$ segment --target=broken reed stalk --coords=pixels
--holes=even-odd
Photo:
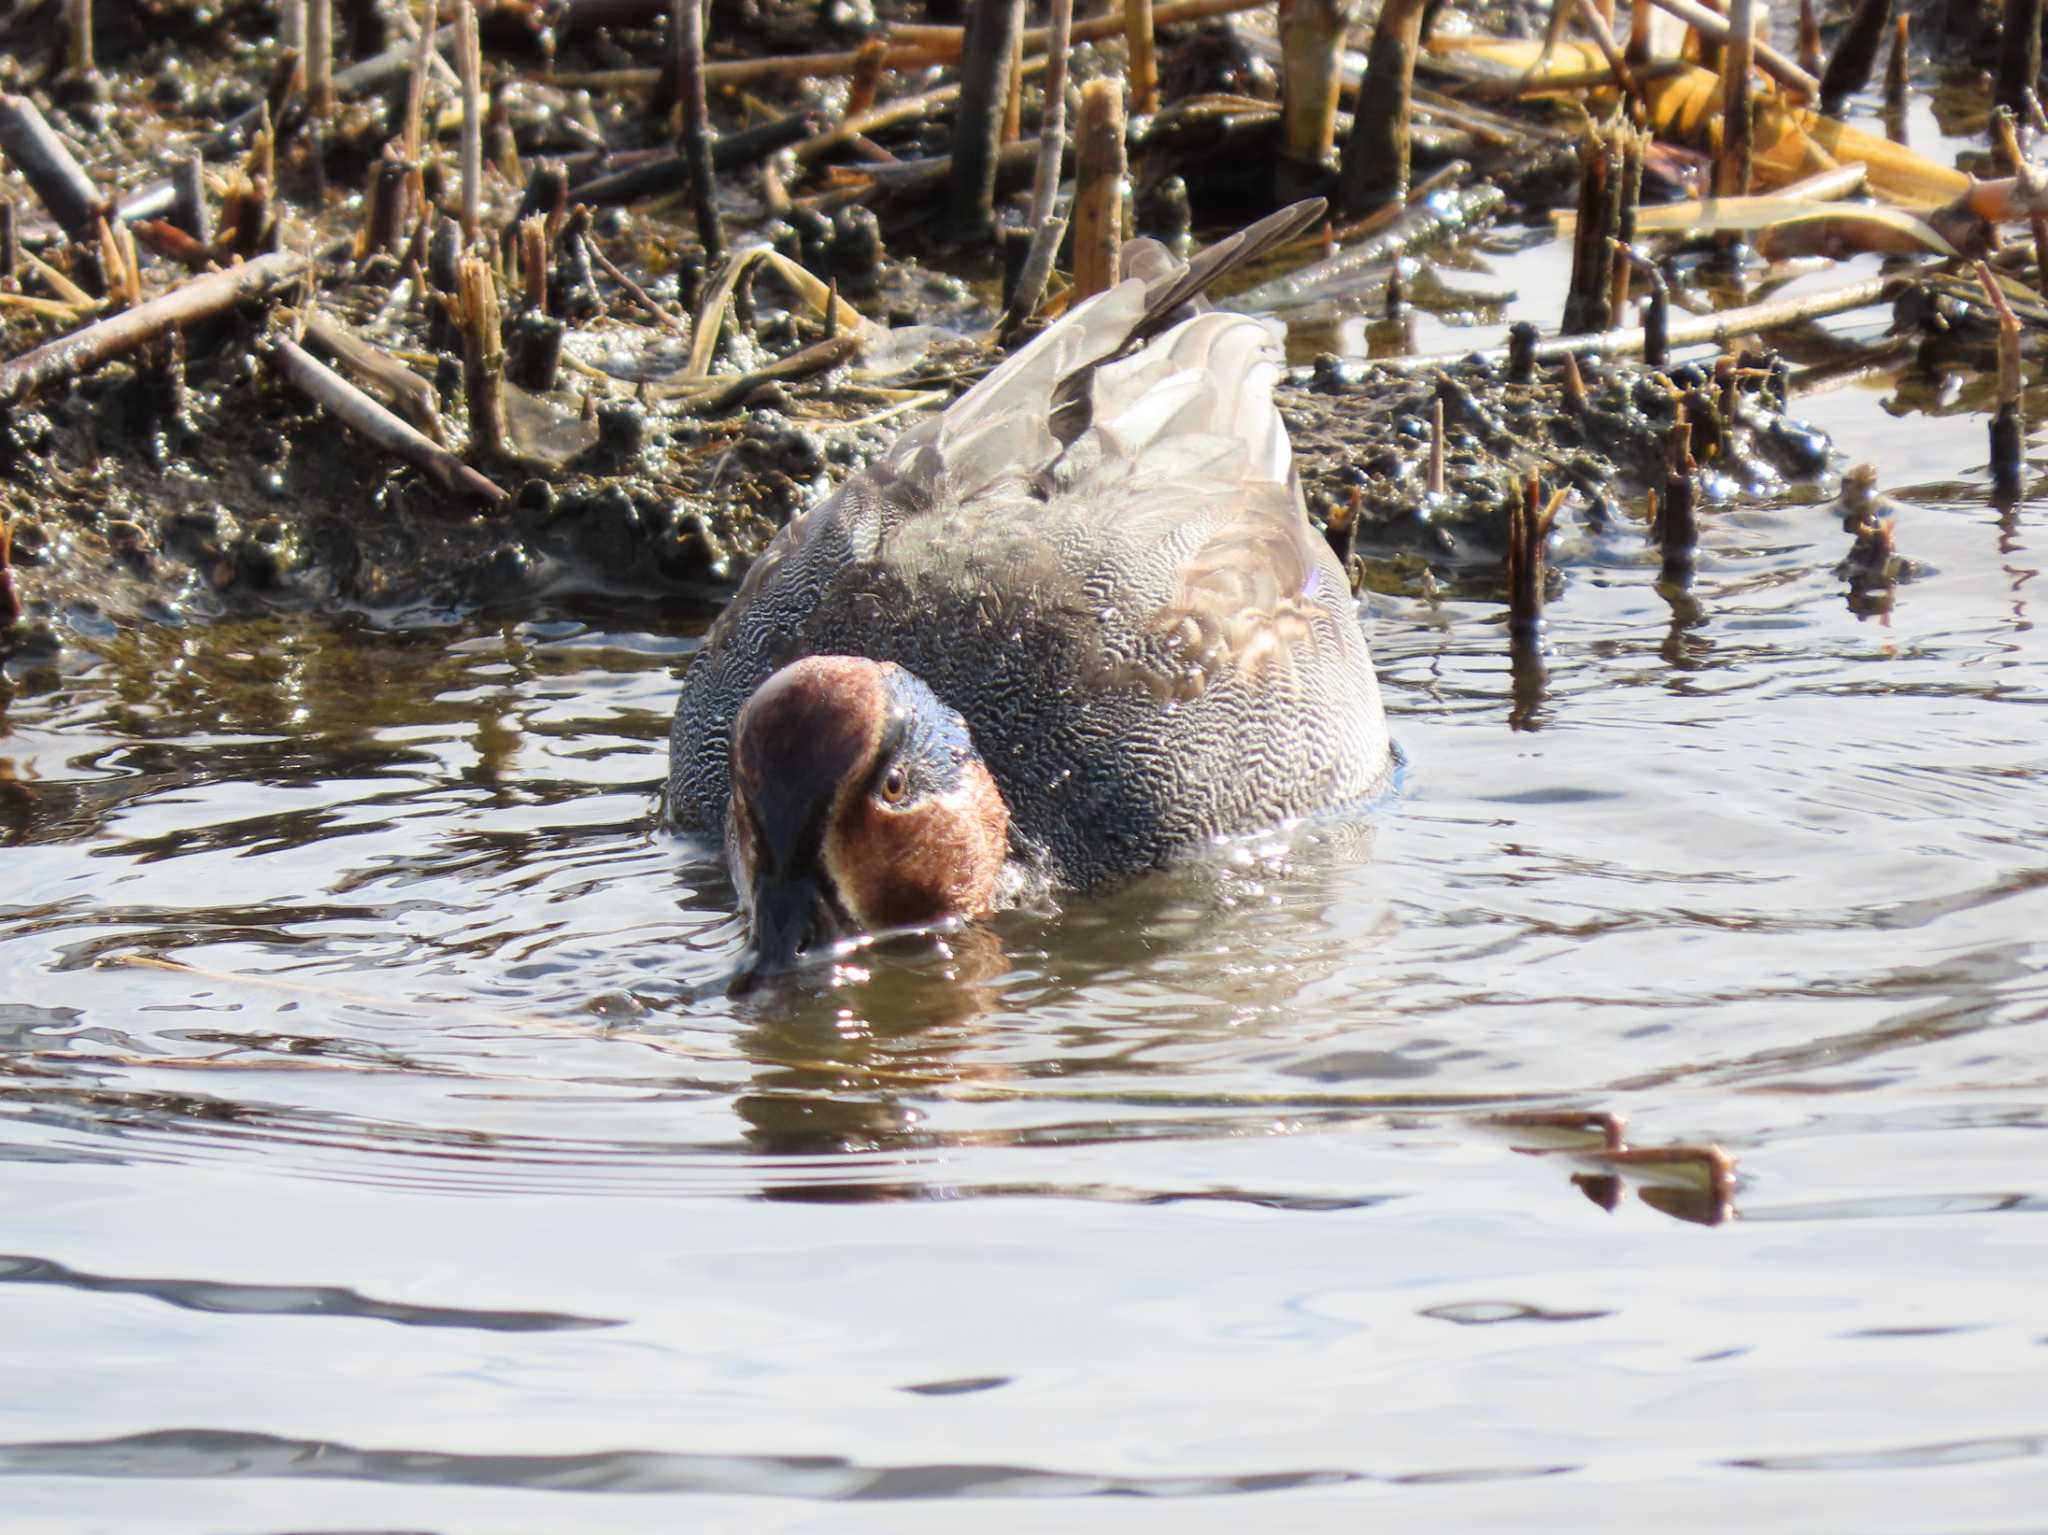
[[[2024,94],[2034,88],[2040,77],[2042,66],[2042,33],[2044,0],[2005,0],[1994,100],[1997,105],[2008,107],[2017,114],[2024,111]]]
[[[387,146],[387,152],[372,166],[369,189],[365,202],[364,229],[358,254],[361,260],[380,254],[396,254],[404,241],[404,217],[407,209],[409,186],[416,168],[393,155],[394,146]]]
[[[1754,117],[1753,113],[1752,82],[1755,13],[1752,0],[1729,0],[1730,35],[1722,51],[1722,138],[1715,168],[1715,188],[1720,197],[1748,195],[1752,174]]]
[[[1562,488],[1545,500],[1540,475],[1532,470],[1523,482],[1522,493],[1510,508],[1506,564],[1511,634],[1519,646],[1533,642],[1542,631],[1547,579],[1547,543],[1567,494]]]
[[[1848,97],[1866,86],[1870,80],[1891,12],[1893,0],[1858,0],[1848,26],[1840,38],[1821,78],[1820,108],[1826,115],[1839,116]]]
[[[2022,454],[2024,433],[2020,410],[2021,364],[2021,330],[2017,319],[1990,265],[1979,259],[1975,272],[1999,321],[1997,406],[1990,424],[1990,467],[1996,499],[2009,503],[2018,500],[2023,485]]]
[[[1668,364],[1670,348],[1670,300],[1669,285],[1656,263],[1642,256],[1624,241],[1616,239],[1615,248],[1618,259],[1642,275],[1650,286],[1650,297],[1643,311],[1642,342],[1642,359],[1649,366],[1661,368]]]
[[[110,205],[30,98],[17,95],[0,96],[0,150],[22,175],[69,239],[76,241],[89,237]]]
[[[1405,199],[1410,175],[1410,124],[1414,66],[1426,0],[1384,0],[1368,55],[1367,69],[1342,159],[1337,201],[1340,217],[1353,218]]]
[[[1073,298],[1076,303],[1108,288],[1117,281],[1122,237],[1122,206],[1126,171],[1125,120],[1121,83],[1113,78],[1087,81],[1081,92],[1077,126],[1076,185],[1073,219]]]
[[[279,339],[269,348],[269,362],[281,377],[349,429],[425,472],[451,494],[474,495],[502,507],[509,498],[507,491],[460,460],[291,341]]]
[[[1756,66],[1807,101],[1814,101],[1819,97],[1820,86],[1815,77],[1781,52],[1765,43],[1757,42],[1752,46]],[[1725,17],[1693,0],[1650,0],[1654,5],[1683,21],[1705,39],[1717,44],[1725,44],[1731,30]]]
[[[1589,121],[1578,148],[1581,183],[1571,273],[1561,326],[1566,335],[1603,331],[1612,323],[1615,264],[1614,245],[1621,233],[1621,209],[1624,193],[1623,135],[1633,132],[1617,115],[1602,123]]]
[[[93,0],[64,0],[62,15],[65,35],[67,72],[81,78],[95,73],[96,64],[93,34]]]
[[[1333,149],[1341,85],[1343,46],[1352,8],[1345,0],[1278,0],[1278,26],[1282,63],[1283,178],[1291,183],[1282,196],[1294,196],[1316,191],[1324,184]]]
[[[1157,112],[1160,105],[1160,92],[1155,40],[1156,20],[1152,0],[1126,0],[1122,15],[1127,52],[1130,97],[1129,111],[1132,116],[1146,116]],[[1286,23],[1287,2],[1282,0],[1281,8],[1283,36]],[[1049,39],[1047,46],[1057,53],[1059,45]]]
[[[1000,328],[1004,335],[1013,334],[1034,312],[1044,293],[1068,221],[1057,210],[1057,197],[1065,146],[1066,70],[1074,0],[1052,0],[1051,23],[1052,38],[1043,90],[1044,101],[1030,212],[1031,239]]]
[[[949,189],[948,237],[963,245],[991,241],[994,227],[994,196],[1002,126],[1017,39],[1022,30],[1024,0],[975,0],[963,50]]]
[[[1610,317],[1617,321],[1622,314],[1628,298],[1632,256],[1642,187],[1644,163],[1652,139],[1649,132],[1623,125],[1620,132],[1620,178],[1616,196],[1616,239],[1628,256],[1614,262],[1610,291]]]
[[[170,223],[201,246],[211,243],[212,232],[200,156],[188,155],[177,160],[172,167],[173,200],[170,212]]]
[[[308,268],[307,257],[282,251],[241,265],[201,275],[162,295],[0,364],[0,405],[13,404],[35,390],[84,373],[179,328],[210,319],[244,301],[269,296],[296,279]]]
[[[323,123],[332,117],[335,105],[333,77],[333,0],[306,0],[305,25],[305,86],[308,112],[315,122]]]
[[[1692,453],[1692,430],[1682,403],[1677,409],[1667,442],[1666,473],[1654,531],[1659,538],[1662,558],[1662,579],[1679,584],[1688,582],[1695,566],[1698,540],[1698,469]]]
[[[17,280],[20,255],[18,228],[18,207],[11,198],[0,199],[0,282],[12,286]]]
[[[673,0],[672,23],[675,50],[674,64],[681,111],[681,149],[690,173],[691,204],[698,238],[709,263],[723,258],[725,245],[717,208],[713,145],[705,87],[703,15],[701,0]]]
[[[462,100],[460,167],[460,222],[465,244],[474,244],[482,237],[481,208],[483,155],[483,101],[480,46],[474,0],[456,0],[456,50]]]
[[[508,456],[509,440],[504,398],[504,356],[500,311],[493,275],[488,264],[476,255],[464,255],[458,263],[458,319],[464,344],[463,373],[470,418],[471,456],[494,460]]]
[[[873,37],[863,42],[857,52],[843,115],[849,117],[859,116],[873,108],[877,98],[882,78],[886,71],[889,49],[883,37]]]
[[[1430,445],[1425,492],[1432,497],[1442,497],[1446,487],[1446,452],[1444,406],[1443,398],[1440,393],[1432,402]]]

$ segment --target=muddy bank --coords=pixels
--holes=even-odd
[[[774,55],[872,39],[879,18],[862,7],[715,7],[708,58],[717,216],[697,200],[660,7],[620,3],[484,11],[473,65],[448,36],[420,49],[377,7],[353,7],[328,110],[264,9],[167,10],[162,28],[100,27],[91,70],[19,32],[0,85],[30,103],[83,178],[82,211],[53,194],[49,176],[7,174],[21,254],[4,281],[6,350],[14,358],[272,251],[304,255],[304,272],[265,297],[166,328],[121,355],[0,390],[0,510],[11,529],[17,621],[0,644],[30,656],[127,622],[190,622],[247,610],[354,610],[388,618],[504,607],[575,592],[717,604],[782,523],[988,369],[1045,102],[1033,64],[989,170],[1001,228],[964,244],[950,218],[958,39],[892,71],[783,66]],[[1347,558],[1425,560],[1437,579],[1500,590],[1509,519],[1531,472],[1568,496],[1562,517],[1598,530],[1644,522],[1683,410],[1705,503],[1825,478],[1827,445],[1786,413],[1783,370],[1762,351],[1730,367],[1448,361],[1392,370],[1330,357],[1297,367],[1281,389],[1312,513]],[[1213,167],[1271,158],[1285,114],[1245,93],[1273,90],[1274,58],[1222,19],[1197,17],[1158,31],[1162,110],[1130,127],[1132,204],[1139,227],[1184,243],[1192,223],[1257,208],[1252,192]],[[1325,305],[1395,304],[1428,259],[1570,195],[1571,141],[1553,104],[1514,124],[1474,106],[1413,126],[1414,170],[1447,186],[1356,240]],[[1068,63],[1080,83],[1125,69],[1121,38],[1081,40]],[[1292,171],[1293,191],[1337,191],[1335,159]],[[1321,245],[1291,252],[1263,288],[1326,265]]]

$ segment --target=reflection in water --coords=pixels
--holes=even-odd
[[[1427,1483],[1453,1522],[1492,1523],[1481,1489],[1508,1477],[1521,1510],[1582,1482],[1606,1499],[1672,1474],[1727,1493],[1767,1470],[1826,1470],[1830,1498],[1881,1480],[1884,1508],[1945,1528],[1944,1465],[2029,1463],[2039,1396],[2035,1274],[2048,1246],[2048,1211],[2037,1142],[2048,1115],[2048,774],[2039,752],[2048,673],[2028,612],[2030,510],[1995,522],[1972,484],[1917,486],[1901,546],[1934,573],[1899,588],[1884,627],[1844,607],[1839,519],[1822,506],[1721,507],[1705,520],[1693,586],[1666,589],[1634,528],[1573,553],[1538,657],[1504,667],[1496,608],[1446,595],[1373,598],[1376,641],[1408,784],[1382,814],[1246,844],[1124,891],[850,951],[833,967],[729,998],[744,935],[715,851],[652,831],[674,675],[693,641],[659,612],[411,630],[248,623],[110,639],[88,663],[14,678],[0,778],[0,1156],[19,1414],[0,1439],[10,1489],[128,1525],[171,1500],[209,1527],[259,1527],[237,1501],[323,1477],[322,1500],[434,1485],[460,1516],[499,1497],[537,1529],[578,1522],[576,1492],[724,1498],[1162,1497],[1304,1498]],[[1741,1156],[1740,1218],[1685,1145],[1710,1140]],[[398,1527],[412,1511],[350,1503],[352,1528]]]

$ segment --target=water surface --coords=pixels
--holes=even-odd
[[[1910,415],[1883,384],[1806,403],[1901,499],[1900,546],[1927,568],[1887,603],[1854,597],[1834,571],[1848,540],[1821,504],[1718,511],[1690,594],[1666,592],[1636,530],[1566,537],[1544,678],[1512,672],[1496,605],[1444,596],[1371,599],[1373,642],[1409,768],[1404,799],[1368,827],[1302,831],[1121,894],[861,954],[802,987],[727,997],[742,938],[716,861],[649,828],[675,683],[700,619],[592,608],[454,624],[255,622],[96,640],[82,665],[15,672],[0,729],[0,1242],[9,1388],[0,1398],[0,1498],[9,1531],[670,1530],[696,1520],[775,1530],[1323,1528],[1377,1514],[1409,1527],[1492,1528],[1511,1518],[1619,1526],[1701,1506],[1724,1528],[2013,1530],[2036,1518],[2048,1459],[2048,975],[2048,648],[2035,621],[2048,510],[1986,506],[1981,418]],[[1682,1168],[1605,1166],[1592,1139],[1492,1119],[1530,1109],[1624,1113],[1631,1145],[1716,1141],[1740,1159],[1732,1211]]]

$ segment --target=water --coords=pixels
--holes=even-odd
[[[2048,1473],[2048,1155],[2048,647],[2035,621],[2048,511],[1986,507],[1981,417],[1912,415],[1881,386],[1816,396],[1805,406],[1903,500],[1900,547],[1929,568],[1885,606],[1849,600],[1838,520],[1813,503],[1714,514],[1691,598],[1661,596],[1641,538],[1567,539],[1543,685],[1510,674],[1498,609],[1484,601],[1373,599],[1372,637],[1409,770],[1405,798],[1373,824],[1276,839],[1129,892],[866,953],[798,989],[726,996],[742,936],[716,861],[649,828],[687,619],[591,610],[409,629],[264,621],[99,640],[88,666],[18,674],[1,724],[0,1261],[8,1390],[0,1396],[0,1502],[8,1531],[672,1530],[689,1521],[772,1530],[1325,1528],[1379,1515],[1404,1527],[1493,1528],[1510,1519],[1620,1525],[1710,1507],[1716,1527],[1954,1532],[2027,1528]],[[1592,1137],[1494,1119],[1533,1110],[1625,1113],[1632,1146],[1717,1141],[1740,1160],[1732,1212],[1691,1165],[1608,1165]]]

